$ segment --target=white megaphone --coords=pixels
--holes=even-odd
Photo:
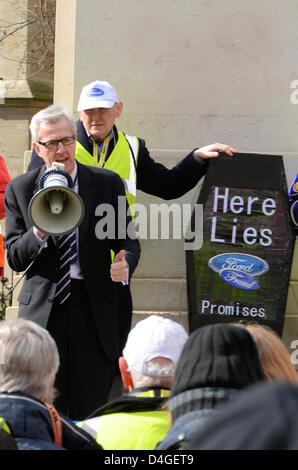
[[[53,235],[58,236],[72,232],[82,222],[85,211],[84,204],[80,196],[72,190],[73,184],[71,177],[64,169],[64,165],[60,163],[54,162],[51,168],[45,171],[39,182],[39,190],[32,198],[29,204],[28,213],[30,220],[34,226],[47,235]]]

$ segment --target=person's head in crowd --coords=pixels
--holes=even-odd
[[[252,336],[256,344],[263,369],[267,378],[270,380],[283,380],[297,383],[297,376],[295,368],[292,363],[290,356],[284,344],[276,332],[266,325],[256,324],[235,323],[235,325],[246,329]]]
[[[119,101],[116,90],[109,82],[96,80],[84,86],[81,92],[77,108],[79,115],[87,134],[92,136],[95,141],[102,141],[109,135],[113,128],[116,118],[120,117],[123,105],[121,101]]]
[[[54,391],[53,387],[56,375],[59,365],[59,358],[57,348],[55,342],[48,331],[31,321],[22,319],[0,321],[0,391],[9,393],[16,392],[22,392],[32,396],[42,401],[52,403]]]
[[[260,361],[256,346],[250,334],[243,329],[223,323],[224,324],[212,324],[196,329],[189,337],[184,347],[177,365],[169,403],[173,423],[181,415],[190,411],[203,408],[215,408],[222,405],[221,396],[224,401],[230,397],[225,395],[228,390],[237,391],[257,382],[264,380],[265,376]],[[216,397],[212,395],[211,389],[222,389],[223,393],[219,393]]]
[[[171,388],[175,371],[176,364],[188,336],[184,328],[178,323],[164,317],[155,315],[151,315],[144,320],[138,322],[130,332],[123,352],[123,356],[119,358],[119,364],[122,380],[125,387],[130,391],[136,388],[143,387],[154,387]]]
[[[264,383],[251,386],[241,393],[219,413],[197,430],[188,446],[188,450],[298,450],[298,386],[288,382],[274,381],[276,382],[265,381]]]
[[[30,124],[30,129],[34,148],[36,152],[44,161],[47,168],[50,168],[54,162],[59,162],[64,164],[66,173],[71,174],[75,167],[75,148],[77,133],[75,119],[68,110],[55,105],[51,105],[36,113],[33,117]]]

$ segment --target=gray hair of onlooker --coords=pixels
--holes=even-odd
[[[59,356],[55,341],[48,332],[48,331],[31,321],[23,319],[17,319],[13,320],[5,320],[0,322],[0,388],[1,392],[22,392],[33,396],[38,399],[48,401],[52,401],[52,391],[53,379],[57,372],[59,365]]]
[[[174,376],[174,369],[175,365],[172,361],[166,358],[158,357],[153,359],[148,362],[147,366],[148,372],[150,369],[150,375],[146,375],[141,373],[134,369],[130,370],[134,386],[134,388],[143,387],[160,387],[171,388],[173,382]]]
[[[74,135],[76,132],[76,125],[75,120],[72,114],[65,108],[60,107],[55,105],[51,105],[36,113],[32,118],[30,125],[30,129],[32,137],[32,140],[38,142],[40,138],[40,125],[43,121],[47,121],[53,123],[58,121],[64,117],[68,122]]]

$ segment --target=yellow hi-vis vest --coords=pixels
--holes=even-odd
[[[11,435],[11,431],[10,428],[4,418],[0,417],[0,430],[2,429],[4,431],[10,435]]]
[[[136,201],[136,189],[137,181],[136,168],[138,159],[139,147],[139,142],[137,137],[127,135],[118,131],[118,140],[111,154],[105,163],[104,168],[113,171],[119,175],[125,183],[126,194],[127,200],[131,210],[132,217],[134,217],[134,205]],[[75,157],[77,161],[83,164],[94,166],[96,166],[93,156],[85,149],[79,141],[77,141],[76,146]],[[133,151],[131,153],[130,146]]]
[[[156,448],[157,443],[164,439],[170,427],[170,415],[168,411],[157,410],[159,411],[130,412],[114,413],[100,416],[96,440],[105,450],[152,450]]]
[[[107,413],[99,416],[76,423],[78,427],[83,429],[87,432],[106,450],[153,450],[156,446],[166,435],[170,427],[170,411],[161,409],[135,412],[122,410],[124,411]],[[154,388],[137,393],[136,397],[149,397],[153,398],[156,396]],[[160,397],[170,398],[170,390],[164,389],[160,389]],[[117,410],[117,402],[115,406]]]

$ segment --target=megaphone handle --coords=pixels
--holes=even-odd
[[[9,291],[4,297],[5,298],[6,298],[13,292],[16,287],[26,274],[36,260],[40,254],[46,243],[49,237],[49,235],[47,234],[45,234],[41,245],[35,257],[32,262],[31,262],[23,273],[19,280],[17,282]]]

